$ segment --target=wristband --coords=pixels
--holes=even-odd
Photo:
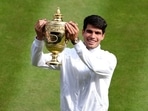
[[[39,40],[45,40],[42,38],[40,38],[36,36],[36,39]]]
[[[71,40],[71,43],[74,45],[78,43],[79,42],[79,38],[78,37],[73,40]]]

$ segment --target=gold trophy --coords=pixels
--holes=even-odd
[[[49,65],[59,65],[61,64],[58,60],[57,58],[59,53],[63,51],[66,45],[67,40],[65,34],[66,36],[65,31],[65,26],[66,22],[63,22],[62,15],[59,8],[57,8],[57,10],[55,14],[54,13],[54,17],[53,20],[47,22],[47,24],[45,26],[45,35],[44,39],[45,45],[48,51],[51,52],[52,59],[50,60],[52,61],[47,61],[46,64]]]

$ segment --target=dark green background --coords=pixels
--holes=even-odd
[[[148,18],[147,9],[148,5],[147,0],[87,0],[59,0],[1,0],[0,3],[0,61],[0,111],[60,111],[59,92],[60,94],[59,80],[60,76],[58,71],[51,71],[35,67],[31,65],[30,56],[31,44],[34,39],[35,35],[34,28],[35,22],[39,19],[43,18],[52,19],[52,17],[55,12],[57,7],[61,7],[61,11],[64,16],[64,21],[69,21],[71,20],[77,22],[79,25],[80,31],[82,28],[82,22],[84,17],[91,14],[96,14],[100,15],[106,19],[108,23],[105,40],[102,43],[102,49],[108,50],[112,52],[117,56],[118,62],[111,84],[109,96],[110,98],[110,106],[109,111],[148,111],[148,87],[147,89],[148,83],[148,67],[148,23]],[[81,30],[79,35],[81,36]],[[72,46],[69,44],[70,48]]]

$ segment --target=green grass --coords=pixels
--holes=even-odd
[[[137,0],[124,0],[120,1],[114,0],[84,0],[86,1],[77,0],[73,1],[69,0],[60,1],[56,0],[11,0],[0,0],[0,37],[1,39],[0,44],[1,48],[0,61],[0,111],[60,111],[59,104],[60,106],[59,95],[60,91],[59,82],[60,75],[59,75],[58,71],[51,71],[34,67],[31,65],[30,56],[30,47],[35,35],[34,28],[34,24],[38,19],[43,18],[52,19],[52,15],[54,14],[57,7],[61,7],[61,11],[64,16],[64,21],[68,21],[72,20],[77,22],[79,24],[80,30],[82,29],[82,21],[84,17],[90,14],[98,14],[107,19],[108,25],[106,36],[105,40],[102,43],[102,48],[106,49],[112,52],[117,56],[118,60],[118,64],[113,77],[110,89],[109,98],[110,96],[110,107],[109,111],[148,111],[148,89],[147,87],[148,83],[147,79],[148,67],[147,69],[148,63],[148,38],[147,40],[148,34],[147,33],[148,25],[147,21],[148,15],[146,14],[148,5],[146,0],[141,0],[140,2]],[[81,37],[81,31],[80,32]]]

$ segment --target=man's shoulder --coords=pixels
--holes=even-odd
[[[116,55],[113,53],[107,50],[105,50],[101,49],[101,54],[105,56],[116,58]]]

